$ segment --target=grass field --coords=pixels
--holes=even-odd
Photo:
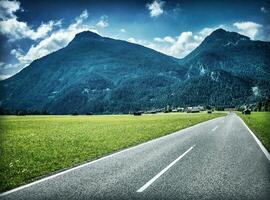
[[[4,191],[34,180],[39,177],[64,168],[70,167],[82,162],[100,157],[115,151],[144,142],[151,139],[159,137],[195,124],[204,121],[223,115],[222,113],[208,114],[201,113],[199,114],[165,114],[134,116],[128,115],[94,116],[4,116],[0,118],[1,127],[1,149],[0,172],[0,191]]]
[[[251,115],[244,115],[240,113],[237,114],[245,121],[245,122],[249,127],[256,135],[268,150],[269,152],[270,150],[270,112],[252,112]]]

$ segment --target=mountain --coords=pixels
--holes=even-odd
[[[219,29],[215,31],[202,42],[200,46],[183,59],[183,63],[188,66],[190,66],[190,72],[196,73],[196,69],[200,70],[203,66],[206,71],[217,70],[221,70],[243,78],[250,78],[262,80],[269,80],[270,68],[270,60],[269,56],[270,48],[269,42],[257,41],[252,41],[247,37],[234,32],[228,32],[222,29]]]
[[[233,106],[255,101],[270,95],[270,43],[261,41],[253,41],[249,38],[234,32],[229,32],[219,28],[210,35],[193,51],[183,59],[181,60],[180,64],[188,67],[188,71],[186,75],[187,79],[184,90],[181,94],[181,98],[179,101],[192,103],[224,106]]]
[[[246,37],[239,34],[218,29],[206,38],[196,49],[183,59],[180,60],[136,44],[104,37],[88,31],[77,34],[67,47],[34,61],[20,72],[12,77],[0,82],[0,94],[1,106],[13,110],[45,110],[53,114],[84,113],[90,112],[97,113],[118,113],[163,107],[167,105],[177,106],[196,105],[232,106],[254,101],[258,98],[269,96],[270,64],[269,58],[270,42],[253,41]]]

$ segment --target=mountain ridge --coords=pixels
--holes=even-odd
[[[184,58],[180,60],[140,45],[104,37],[89,31],[79,33],[74,38],[65,48],[34,61],[27,67],[13,77],[0,82],[1,106],[13,110],[27,109],[31,110],[45,110],[55,114],[66,114],[74,112],[83,113],[91,112],[96,113],[116,113],[165,107],[166,105],[177,106],[183,106],[200,104],[218,106],[232,106],[254,101],[270,94],[269,89],[270,71],[269,66],[270,62],[267,57],[270,51],[270,42],[251,41],[248,37],[226,31],[222,29],[218,29],[211,34],[192,52]],[[253,95],[252,87],[258,87],[259,95]],[[204,95],[203,90],[208,91]]]

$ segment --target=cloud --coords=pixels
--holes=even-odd
[[[30,64],[32,61],[47,55],[64,47],[73,39],[76,34],[80,32],[89,30],[90,31],[98,33],[98,31],[96,30],[91,26],[84,23],[84,21],[88,18],[88,14],[86,10],[82,12],[80,16],[76,17],[74,22],[70,24],[67,28],[62,28],[56,31],[55,31],[50,35],[46,37],[36,44],[31,46],[29,50],[25,53],[20,49],[12,49],[11,54],[15,56],[19,62],[20,66],[24,67]]]
[[[170,36],[167,36],[163,38],[156,37],[158,38],[154,38],[154,41],[157,42],[164,43],[162,42],[170,43],[174,43],[175,41],[175,39],[174,38]]]
[[[156,45],[153,43],[146,40],[139,40],[141,39],[138,40],[132,37],[131,37],[126,40],[126,41],[137,44],[144,46],[149,48],[156,49]]]
[[[61,23],[61,21],[49,21],[48,23],[44,23],[39,26],[36,30],[32,30],[25,22],[18,22],[16,18],[12,18],[4,21],[0,21],[0,33],[8,37],[10,41],[21,40],[19,39],[28,38],[34,40],[46,37],[51,30],[52,32],[53,27],[55,26],[59,26]]]
[[[13,1],[4,0],[0,1],[0,19],[3,20],[10,18],[14,18],[15,17],[14,13],[19,10],[20,10],[20,2],[16,1],[17,0]]]
[[[261,7],[260,9],[262,13],[268,13],[268,9],[264,8],[266,7]]]
[[[120,28],[120,32],[125,33],[126,33],[126,31],[123,27],[121,30]]]
[[[85,10],[79,15],[81,16],[76,17],[76,19],[77,23],[81,23],[88,18],[89,14],[88,16],[88,12],[89,11]]]
[[[19,63],[15,64],[7,64],[3,62],[1,62],[0,65],[0,80],[2,80],[6,79],[10,77],[15,73],[19,71],[17,70],[22,68],[21,67]]]
[[[196,41],[192,32],[182,32],[179,36],[175,37],[167,36],[163,38],[154,38],[154,42],[150,42],[145,40],[137,40],[134,38],[129,38],[127,41],[134,43],[139,44],[163,53],[169,55],[179,58],[181,58],[188,54],[190,52],[199,45],[199,41]]]
[[[20,2],[14,1],[1,1],[0,4],[0,20],[1,18],[0,25],[0,33],[5,36],[9,38],[10,41],[21,40],[19,39],[28,38],[34,40],[46,37],[50,31],[52,31],[53,27],[56,26],[61,26],[61,21],[50,21],[47,23],[43,23],[35,30],[28,26],[29,25],[25,22],[19,21],[18,22],[17,17],[14,13],[19,10],[23,10],[20,7]]]
[[[163,38],[157,37],[155,38],[154,39],[155,42],[160,42],[160,43],[164,42]]]
[[[150,12],[150,16],[153,17],[157,17],[163,14],[164,12],[163,7],[165,3],[164,1],[156,0],[154,0],[151,4],[147,4],[146,6]]]
[[[0,74],[0,80],[4,80],[10,77],[11,77],[11,75],[5,74]]]
[[[127,39],[128,42],[133,43],[138,43],[136,44],[140,43],[134,39],[136,38],[131,37]]]
[[[186,55],[191,51],[197,46],[197,42],[194,40],[193,33],[189,31],[190,32],[182,32],[177,38],[176,42],[172,44],[168,50],[168,53],[171,55],[176,56],[180,56],[182,57]]]
[[[255,22],[248,21],[246,22],[237,22],[232,25],[234,26],[240,31],[238,31],[239,33],[247,36],[251,38],[252,39],[253,39],[257,36],[259,32],[262,27],[262,25],[260,24],[255,23]]]
[[[177,36],[176,37],[170,36],[162,37],[164,38],[157,37],[153,39],[153,43],[145,40],[138,40],[134,38],[129,38],[127,41],[134,43],[139,44],[163,53],[169,55],[179,58],[183,58],[184,57],[192,51],[210,34],[215,30],[219,28],[222,28],[224,26],[218,26],[216,27],[208,28],[208,27],[203,29],[196,33],[194,33],[190,31],[182,32]]]
[[[182,58],[187,55],[197,47],[198,47],[203,40],[215,30],[221,28],[226,29],[231,31],[236,29],[232,27],[236,27],[237,31],[241,34],[247,35],[253,39],[257,36],[259,32],[262,27],[262,25],[252,22],[238,22],[229,27],[222,25],[211,27],[206,27],[197,32],[193,32],[189,31],[182,32],[177,36],[167,36],[162,38],[160,37],[155,37],[152,42],[147,41],[145,40],[141,40],[133,38],[129,38],[127,41],[145,46],[168,55],[170,55],[178,58]]]
[[[97,27],[104,28],[108,26],[109,25],[108,22],[108,16],[104,15],[100,18],[100,19],[98,23],[96,25]]]

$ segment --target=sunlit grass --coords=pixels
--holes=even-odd
[[[245,122],[249,127],[257,136],[268,150],[269,152],[270,150],[270,112],[252,112],[251,115],[245,115],[238,113],[238,114]]]
[[[54,171],[73,166],[84,161],[91,160],[124,148],[138,144],[154,138],[159,137],[195,124],[204,121],[224,115],[220,113],[210,114],[163,114],[138,116],[124,115],[92,116],[4,116],[0,118],[1,128],[1,139],[0,190],[4,191],[25,183],[32,181],[36,178]]]

